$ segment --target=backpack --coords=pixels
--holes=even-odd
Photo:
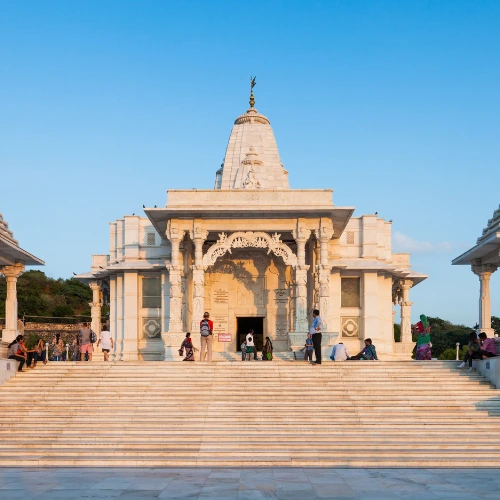
[[[210,327],[207,319],[202,320],[202,321],[200,325],[200,333],[202,337],[206,337],[210,335],[211,334]]]
[[[90,342],[93,344],[97,342],[97,338],[96,333],[91,330],[90,337]]]

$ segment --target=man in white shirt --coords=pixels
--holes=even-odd
[[[256,347],[255,347],[253,335],[254,335],[254,330],[250,329],[246,337],[246,347],[247,361],[250,361],[254,355],[254,354]]]
[[[347,347],[341,342],[333,346],[332,352],[329,358],[333,361],[344,361],[350,358],[347,348]]]
[[[104,355],[104,361],[109,361],[109,354],[110,350],[114,347],[113,340],[109,331],[107,325],[103,325],[103,329],[101,332],[99,340],[97,346],[101,345],[102,351]]]

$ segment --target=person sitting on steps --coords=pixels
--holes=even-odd
[[[372,343],[372,339],[368,338],[364,340],[365,346],[363,350],[355,356],[348,358],[349,361],[354,360],[378,360],[378,359],[375,347]]]
[[[18,353],[20,347],[19,342],[23,337],[22,335],[18,335],[8,346],[7,357],[14,360],[19,361],[18,372],[23,372],[23,367],[26,361],[26,358]]]
[[[469,367],[468,372],[472,371],[472,359],[482,359],[481,350],[481,345],[475,331],[471,331],[469,335],[469,340],[466,353],[463,362],[457,367],[460,369],[465,367],[468,362]]]
[[[493,357],[497,355],[495,339],[493,338],[488,338],[486,332],[482,332],[479,334],[480,346],[481,344],[480,354],[482,355],[482,359]]]

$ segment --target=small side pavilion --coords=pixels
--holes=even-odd
[[[489,336],[493,336],[494,332],[491,326],[491,313],[490,280],[491,276],[500,266],[500,206],[494,212],[482,234],[478,239],[476,245],[452,261],[452,265],[470,265],[472,272],[479,277],[480,285],[479,310],[479,328]]]
[[[2,341],[0,345],[0,353],[3,353],[6,344],[11,342],[19,333],[18,324],[17,278],[25,272],[25,266],[36,265],[45,265],[44,261],[22,249],[9,228],[8,223],[3,219],[3,215],[0,212],[0,273],[6,277],[7,287],[5,315],[5,326],[2,331]]]

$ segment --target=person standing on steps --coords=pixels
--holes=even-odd
[[[213,342],[212,338],[213,332],[213,322],[209,318],[209,313],[205,311],[203,318],[200,322],[201,350],[200,348],[200,361],[204,361],[205,351],[207,351],[207,361],[212,362],[212,346]]]
[[[80,335],[81,343],[80,345],[81,361],[87,360],[85,358],[86,354],[89,362],[92,360],[92,354],[93,348],[91,340],[92,340],[92,331],[88,327],[88,323],[83,323],[83,327],[80,331]]]
[[[193,346],[190,335],[191,335],[190,332],[187,332],[184,340],[179,351],[180,356],[183,356],[185,350],[185,356],[183,360],[184,361],[195,361],[194,352],[197,349]]]
[[[113,340],[109,331],[108,326],[104,323],[97,346],[101,345],[101,348],[104,355],[104,361],[109,361],[109,353],[113,346]]]
[[[311,333],[308,333],[307,336],[303,350],[304,350],[304,360],[312,362],[312,357],[314,349],[314,347]]]
[[[254,330],[250,329],[246,337],[246,351],[247,361],[251,360],[255,349],[254,338],[253,340]]]
[[[241,351],[242,361],[245,361],[246,359],[246,341],[242,341],[244,342],[241,345]]]
[[[320,313],[318,309],[314,309],[313,312],[313,321],[309,331],[312,337],[315,355],[315,361],[310,363],[314,365],[321,364],[322,360],[321,346],[322,336],[322,321],[320,317]]]

